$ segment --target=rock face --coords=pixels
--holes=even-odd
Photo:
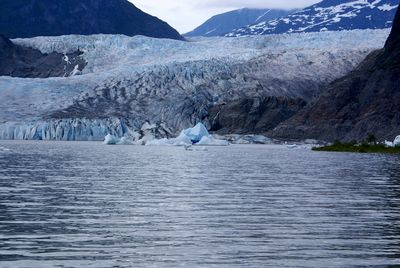
[[[149,15],[145,13],[126,0],[19,0],[2,0],[0,3],[0,32],[10,38],[24,38],[38,36],[54,36],[74,34],[88,35],[93,34],[124,34],[129,36],[140,35],[161,38],[182,39],[178,32],[164,22],[155,17]]]
[[[265,97],[263,98],[247,98],[221,105],[215,106],[210,110],[211,131],[215,131],[220,134],[230,134],[234,133],[239,134],[263,133],[276,127],[280,123],[286,120],[294,115],[306,105],[306,100],[298,98],[276,97]]]
[[[236,29],[244,27],[248,25],[254,24],[279,18],[287,15],[294,12],[295,10],[266,9],[256,9],[242,8],[244,9],[235,10],[214,16],[198,27],[192,31],[183,35],[186,37],[195,37],[200,36],[207,37],[218,36],[222,36],[227,33],[231,32]]]
[[[324,0],[316,4],[305,8],[299,11],[280,18],[264,21],[238,29],[226,34],[226,36],[233,37],[239,36],[254,35],[279,34],[284,33],[307,32],[334,31],[360,29],[377,29],[390,28],[400,0]]]
[[[54,52],[47,54],[43,54],[38,50],[21,46],[15,44],[4,36],[0,34],[0,76],[7,76],[29,78],[66,77],[64,76],[76,75],[82,71],[86,64],[85,60],[81,57],[83,53],[79,51],[63,54]]]
[[[309,105],[297,115],[280,125],[270,134],[276,137],[297,139],[312,138],[331,141],[336,139],[351,140],[360,140],[365,138],[369,133],[373,133],[381,140],[385,139],[392,140],[400,133],[400,9],[394,21],[394,25],[384,49],[372,53],[367,58],[355,71],[329,85],[317,100]]]

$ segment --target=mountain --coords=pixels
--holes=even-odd
[[[358,30],[352,31],[282,35],[273,35],[244,38],[202,38],[187,42],[165,39],[158,39],[140,36],[130,37],[122,35],[68,35],[56,37],[38,37],[26,39],[12,39],[14,45],[37,50],[44,55],[53,53],[66,54],[80,51],[86,64],[80,75],[39,79],[14,78],[7,76],[0,77],[0,139],[102,140],[106,134],[127,135],[154,126],[161,135],[177,135],[180,131],[201,121],[214,131],[229,133],[250,133],[268,131],[300,110],[329,83],[353,70],[370,52],[382,47],[389,34],[389,30]],[[241,117],[232,117],[237,112]]]
[[[295,10],[267,9],[256,9],[245,8],[241,9],[235,10],[214,16],[198,27],[192,31],[183,36],[190,37],[194,37],[201,36],[208,37],[217,36],[221,36],[234,30],[251,24],[255,24],[260,22],[269,21],[277,18],[282,17],[294,12]]]
[[[385,45],[384,49],[373,52],[359,66],[355,71],[329,85],[323,92],[320,97],[295,116],[275,129],[271,135],[283,138],[291,138],[295,139],[310,138],[332,141],[337,139],[346,140],[362,140],[370,133],[375,134],[380,141],[384,139],[393,140],[400,132],[400,10],[398,10],[391,33]]]
[[[140,35],[161,38],[182,39],[178,32],[164,22],[155,17],[149,15],[145,13],[126,0],[20,0],[0,0],[0,32],[9,38],[25,38],[37,36],[54,36],[74,34],[86,35],[95,34],[124,34],[129,36]]]
[[[280,34],[283,33],[309,32],[332,31],[359,29],[377,29],[390,28],[400,0],[323,0],[321,2],[289,15],[280,18],[251,25],[237,29],[225,35],[231,37],[251,35]]]
[[[11,40],[0,34],[0,76],[7,76],[27,78],[37,78],[60,77],[78,74],[82,71],[86,64],[86,63],[82,57],[83,52],[77,51],[65,54],[53,52],[48,54],[41,53],[39,50],[14,44]]]

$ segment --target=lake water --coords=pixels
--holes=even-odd
[[[393,155],[378,155],[334,153],[321,153],[275,145],[261,146],[247,145],[209,148],[205,151],[186,151],[182,148],[169,147],[108,146],[93,142],[30,142],[0,141],[0,268],[41,267],[222,267],[226,268],[239,267],[398,267],[400,263],[400,157]]]

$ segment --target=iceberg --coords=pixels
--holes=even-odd
[[[120,139],[117,137],[113,135],[109,134],[107,135],[106,135],[104,140],[104,144],[109,145],[115,145],[120,142]]]
[[[198,123],[197,125],[192,128],[190,128],[183,130],[180,136],[184,135],[189,138],[192,142],[192,143],[196,143],[200,142],[203,137],[208,137],[209,135],[209,134],[206,128],[202,123]]]
[[[210,135],[208,136],[203,136],[201,140],[197,143],[194,145],[209,146],[229,146],[229,142],[225,140],[222,140],[216,139]]]
[[[182,130],[179,136],[175,138],[169,139],[165,138],[161,139],[156,139],[148,140],[144,143],[140,143],[148,146],[183,146],[188,148],[192,145],[207,146],[228,146],[229,142],[225,140],[216,139],[211,135],[208,132],[206,128],[202,123],[198,123],[197,125],[192,128]]]
[[[400,135],[396,137],[393,143],[394,148],[395,147],[400,146]]]
[[[387,146],[385,147],[396,147],[400,146],[400,135],[396,137],[393,142],[387,141],[386,141],[383,143]]]
[[[129,139],[127,138],[129,137],[122,137],[120,138],[116,136],[109,134],[106,137],[105,135],[104,141],[103,143],[107,145],[131,145],[135,143]]]

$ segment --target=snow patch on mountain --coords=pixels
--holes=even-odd
[[[319,3],[284,17],[272,20],[268,20],[258,23],[237,29],[224,36],[233,37],[255,35],[278,34],[284,33],[307,32],[334,31],[358,29],[379,29],[390,28],[400,0],[343,0],[339,1],[325,0]]]

